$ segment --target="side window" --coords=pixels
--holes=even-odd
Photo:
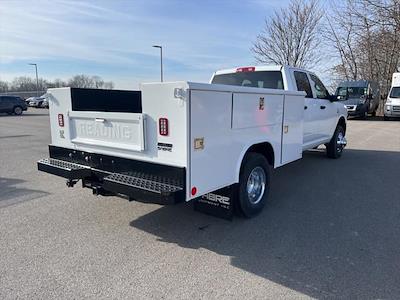
[[[306,73],[297,71],[295,71],[294,74],[295,79],[298,91],[305,91],[306,93],[306,98],[313,98],[311,86]]]
[[[314,87],[316,92],[316,97],[320,99],[328,99],[329,93],[319,78],[312,74],[309,75],[314,83]]]

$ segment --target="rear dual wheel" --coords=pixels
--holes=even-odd
[[[245,156],[240,174],[239,183],[239,195],[237,204],[237,208],[241,214],[248,218],[250,218],[261,212],[267,202],[270,186],[271,171],[267,160],[262,154],[250,152]]]

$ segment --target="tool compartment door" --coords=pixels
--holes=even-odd
[[[232,151],[231,113],[232,105],[232,93],[215,91],[191,90],[190,99],[190,136],[189,140],[190,154],[190,181],[191,187],[196,187],[197,193],[193,198],[218,189],[234,182],[235,168],[234,159]]]
[[[301,158],[302,157],[303,135],[304,96],[300,95],[284,95],[284,107],[282,129],[281,165],[285,164]]]

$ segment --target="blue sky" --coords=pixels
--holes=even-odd
[[[139,82],[159,81],[159,50],[151,47],[155,44],[163,45],[164,55],[164,81],[187,80],[204,82],[208,81],[213,71],[222,68],[245,65],[253,65],[255,61],[249,49],[264,24],[264,19],[270,15],[274,9],[287,5],[288,0],[258,0],[236,1],[232,0],[196,1],[171,0],[94,1],[17,1],[0,0],[0,80],[10,80],[16,76],[34,76],[34,68],[27,63],[38,63],[39,76],[48,79],[60,78],[65,79],[75,74],[99,75],[106,80],[112,80],[117,88],[134,89]]]

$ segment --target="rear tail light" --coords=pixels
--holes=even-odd
[[[58,114],[58,123],[60,127],[64,127],[64,118],[63,114]]]
[[[236,71],[237,72],[253,72],[255,71],[255,67],[239,67],[241,68],[237,68]]]
[[[166,118],[159,118],[159,134],[163,136],[167,136],[169,133],[168,119]]]

